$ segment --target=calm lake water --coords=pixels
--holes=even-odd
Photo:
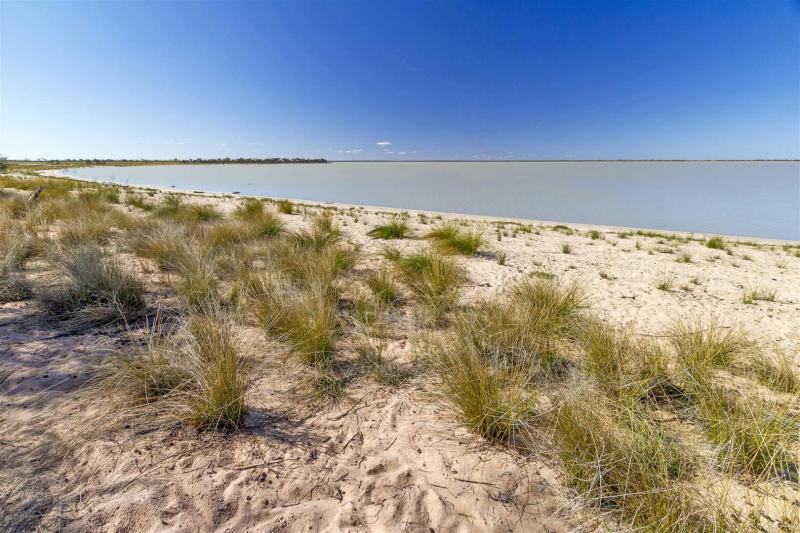
[[[544,220],[800,240],[800,162],[772,162],[602,163],[590,162],[456,162],[338,163],[320,164],[268,165],[204,165],[82,168],[64,171],[77,178],[218,192],[228,192],[319,201]]]

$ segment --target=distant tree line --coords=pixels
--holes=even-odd
[[[178,159],[178,158],[159,160],[137,159],[63,159],[51,160],[47,159],[29,160],[17,160],[17,162],[60,164],[66,164],[72,166],[86,166],[117,165],[121,164],[134,165],[165,164],[278,164],[311,163],[327,163],[327,159],[319,158],[314,159],[304,158],[283,158],[279,157],[267,158],[227,158],[208,158]]]

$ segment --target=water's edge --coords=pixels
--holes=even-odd
[[[595,224],[576,222],[474,214],[424,209],[402,208],[378,205],[331,202],[289,197],[223,192],[203,191],[147,184],[127,183],[122,184],[115,181],[86,178],[69,174],[69,169],[38,171],[42,176],[63,178],[94,183],[100,183],[143,190],[155,190],[165,193],[176,193],[209,198],[251,198],[281,200],[288,200],[294,203],[323,207],[334,207],[343,209],[362,207],[375,212],[422,214],[450,218],[496,222],[542,225],[564,225],[586,231],[594,229],[602,231],[624,232],[637,231],[661,233],[683,237],[700,237],[719,236],[740,241],[779,245],[799,245],[800,240],[780,239],[709,232],[673,230],[658,228]]]

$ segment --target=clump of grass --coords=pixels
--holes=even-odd
[[[171,223],[155,224],[126,232],[124,240],[127,247],[137,256],[146,258],[155,262],[159,268],[165,271],[175,271],[179,269],[190,252],[188,241],[189,237],[181,226]]]
[[[279,218],[272,212],[265,209],[263,203],[259,200],[250,198],[244,201],[234,212],[234,217],[242,221],[251,227],[252,233],[256,236],[273,236],[279,234],[282,228],[282,224]]]
[[[401,239],[409,237],[411,234],[411,230],[405,219],[396,217],[387,223],[374,228],[367,233],[368,236],[378,239]]]
[[[7,269],[16,269],[22,267],[27,260],[38,253],[38,245],[35,237],[28,233],[23,223],[16,220],[0,218],[0,265]]]
[[[691,263],[693,262],[692,257],[690,253],[686,251],[684,251],[677,255],[676,262],[681,263]]]
[[[465,278],[463,271],[458,265],[448,258],[435,252],[430,252],[403,256],[395,251],[388,251],[387,256],[392,262],[403,280],[413,292],[420,303],[434,320],[438,320],[454,308],[460,296],[461,286]]]
[[[561,248],[562,253],[567,254],[571,254],[573,250],[572,249],[571,245],[567,243],[562,243]]]
[[[156,206],[146,200],[145,196],[140,193],[134,193],[128,192],[125,196],[124,203],[129,206],[137,208],[147,212],[152,212]]]
[[[0,219],[0,303],[22,300],[31,297],[33,293],[31,285],[20,271],[24,263],[35,251],[35,239],[25,232],[22,223],[17,221]]]
[[[705,321],[695,318],[687,320],[678,320],[671,326],[669,339],[675,351],[679,369],[692,387],[703,387],[710,380],[712,370],[720,368],[729,369],[741,363],[756,347],[739,328],[721,326],[714,320]]]
[[[81,218],[76,218],[69,220],[59,233],[59,241],[63,246],[70,247],[75,247],[89,245],[93,244],[98,245],[107,243],[111,227],[110,219],[105,214],[99,215],[93,215],[89,215]]]
[[[473,353],[485,361],[494,361],[493,365],[499,368],[516,368],[525,374],[527,382],[536,379],[548,379],[563,375],[568,363],[561,353],[561,348],[567,343],[576,339],[584,320],[582,310],[584,303],[583,290],[577,285],[551,280],[528,279],[513,286],[501,301],[480,303],[473,308],[460,311],[453,317],[452,337],[448,349],[452,352],[468,354]]]
[[[220,220],[223,216],[215,207],[209,204],[186,204],[182,196],[173,193],[169,193],[163,198],[161,204],[152,212],[155,216],[186,224],[210,222]]]
[[[706,240],[705,244],[707,248],[713,249],[724,250],[726,249],[726,243],[722,237],[715,236],[710,238]]]
[[[222,218],[222,214],[214,206],[207,204],[195,204],[186,207],[183,219],[187,221],[196,222],[208,222],[220,220]]]
[[[569,399],[561,407],[555,417],[554,428],[554,440],[558,457],[567,476],[567,482],[577,490],[587,502],[599,508],[616,510],[622,519],[639,529],[650,531],[713,531],[717,517],[705,511],[695,495],[689,492],[685,484],[693,469],[685,451],[667,434],[651,421],[634,405],[611,406],[598,395],[583,398]]]
[[[762,301],[775,302],[778,293],[773,289],[769,289],[764,287],[756,287],[754,288],[749,288],[745,289],[742,298],[742,302],[745,304],[752,304],[758,301]]]
[[[298,239],[296,235],[290,235],[289,238],[274,241],[264,249],[267,263],[296,283],[303,284],[313,280],[321,280],[328,284],[332,283],[339,275],[348,270],[354,265],[357,259],[357,253],[353,248],[336,244],[338,237],[329,237],[322,236]]]
[[[783,354],[776,354],[774,358],[769,358],[759,351],[752,356],[748,362],[748,367],[753,376],[761,383],[771,389],[779,392],[790,393],[796,393],[800,392],[800,378],[796,373],[793,359]]]
[[[670,378],[668,368],[668,359],[661,346],[652,340],[644,339],[634,339],[628,331],[619,331],[598,320],[594,320],[581,332],[580,341],[583,348],[585,369],[598,385],[609,397],[639,401],[648,400],[657,404],[670,401],[683,395]]]
[[[311,227],[312,228],[299,231],[291,235],[292,240],[301,248],[310,249],[318,251],[335,244],[341,240],[341,230],[330,214],[325,213],[313,217]]]
[[[238,354],[236,343],[232,333],[232,323],[211,314],[205,314],[192,317],[187,324],[188,338],[186,353],[194,363],[193,367],[194,386],[187,396],[188,419],[194,426],[216,430],[238,429],[244,422],[247,411],[244,396],[248,387],[246,366]]]
[[[532,415],[535,397],[527,385],[531,379],[519,364],[514,364],[497,351],[487,353],[474,343],[466,342],[454,335],[451,342],[440,347],[435,366],[440,383],[442,393],[455,408],[459,417],[466,426],[488,440],[495,442],[511,442],[524,437],[524,430]]]
[[[667,292],[672,290],[673,286],[673,281],[671,277],[666,276],[662,276],[661,278],[657,280],[656,285],[656,289]]]
[[[440,226],[425,235],[424,238],[433,240],[438,248],[445,253],[449,253],[467,255],[473,255],[477,252],[479,248],[485,244],[485,240],[482,233],[478,231],[468,230],[464,230],[454,223],[448,223]]]
[[[277,203],[278,211],[283,214],[292,215],[295,211],[295,206],[291,201],[287,200],[279,200]]]
[[[176,267],[176,271],[180,277],[175,286],[176,292],[191,309],[198,310],[216,306],[219,302],[219,286],[215,266],[215,257],[206,250],[196,247],[187,247],[180,257]]]
[[[217,310],[193,316],[181,322],[173,332],[167,332],[160,318],[154,323],[146,346],[114,355],[102,370],[94,390],[116,399],[112,407],[121,411],[124,419],[137,420],[139,424],[182,423],[202,429],[217,431],[235,430],[243,425],[246,413],[245,395],[251,380],[252,366],[240,356],[234,334],[235,323]]]
[[[371,271],[366,278],[365,282],[376,299],[381,302],[387,304],[394,304],[400,300],[400,290],[393,276],[387,270],[380,270],[376,271]]]
[[[39,293],[38,297],[43,307],[50,315],[82,324],[105,324],[120,321],[128,322],[141,316],[144,310],[143,287],[137,278],[131,273],[125,270],[119,261],[103,256],[102,251],[94,246],[63,251],[57,258],[56,262],[62,277],[58,286]]]
[[[789,405],[780,406],[772,402],[757,398],[739,399],[718,385],[708,384],[698,394],[699,413],[704,430],[715,445],[723,466],[738,474],[750,476],[759,481],[781,474],[797,461],[792,451],[800,437],[796,413],[792,412]]]
[[[198,244],[205,250],[216,253],[217,252],[226,253],[235,247],[251,240],[255,237],[252,226],[238,221],[232,222],[224,222],[206,225],[199,229],[198,236]]]
[[[316,404],[328,402],[337,403],[341,401],[345,396],[344,380],[327,364],[319,364],[308,367],[304,372],[302,378],[305,400],[311,404]]]
[[[507,256],[506,252],[499,252],[497,256],[497,261],[498,265],[503,266],[505,266],[507,258]]]
[[[166,195],[165,195],[160,204],[154,211],[154,215],[164,218],[176,218],[182,214],[185,208],[185,206],[182,196],[171,193]]]
[[[330,362],[339,334],[336,311],[338,296],[336,289],[326,279],[309,279],[301,287],[282,276],[261,276],[251,281],[248,290],[248,295],[253,313],[261,325],[267,332],[288,343],[304,362],[311,365],[326,365]]]

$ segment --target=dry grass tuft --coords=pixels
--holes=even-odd
[[[800,437],[800,426],[795,412],[789,404],[781,405],[759,398],[741,398],[739,392],[732,392],[714,384],[707,384],[700,390],[696,391],[700,420],[707,435],[716,446],[722,467],[734,473],[750,476],[754,481],[762,481],[784,474],[798,461],[794,451]]]
[[[704,321],[697,318],[675,321],[670,330],[670,341],[676,353],[678,368],[690,387],[703,386],[711,379],[712,371],[716,369],[730,369],[741,363],[743,359],[755,349],[754,343],[738,328],[720,326],[716,320]]]
[[[104,257],[102,251],[94,246],[62,251],[57,257],[55,261],[60,273],[59,285],[40,292],[37,297],[48,314],[63,319],[67,319],[80,324],[106,324],[120,321],[129,322],[140,317],[144,310],[143,287],[135,275],[125,269],[118,260]]]
[[[101,371],[94,389],[117,400],[113,406],[127,420],[133,420],[142,425],[180,423],[215,431],[236,430],[244,424],[246,413],[245,395],[251,381],[253,367],[240,356],[234,333],[236,325],[230,317],[217,310],[192,316],[180,322],[174,332],[166,332],[163,321],[157,320],[153,327],[146,347],[114,355]]]
[[[650,531],[715,531],[726,526],[728,521],[723,514],[706,508],[698,496],[689,490],[686,482],[692,473],[693,465],[686,452],[674,439],[646,417],[635,405],[612,405],[599,394],[583,394],[564,401],[554,419],[554,441],[560,462],[566,474],[568,483],[578,491],[587,502],[602,509],[614,509],[621,519],[638,529]]]
[[[339,292],[324,279],[311,279],[300,285],[283,276],[264,275],[253,279],[248,286],[248,296],[252,312],[264,329],[281,340],[286,341],[305,363],[312,365],[328,364],[333,354],[339,334],[336,311]]]

